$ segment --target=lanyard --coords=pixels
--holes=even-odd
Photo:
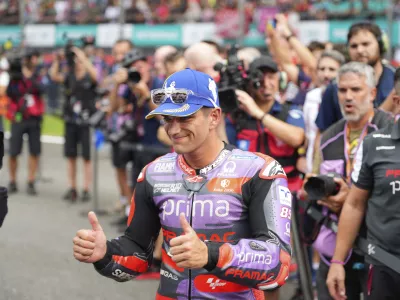
[[[351,174],[353,170],[354,160],[354,156],[352,160],[350,157],[351,146],[350,143],[350,129],[348,125],[348,122],[346,122],[345,127],[345,138],[344,136],[345,144],[345,148],[344,150],[346,162],[346,178],[348,183],[351,184]],[[365,125],[358,139],[358,144],[356,149],[354,153],[355,154],[357,153],[364,137],[368,134],[368,127],[373,117],[373,113],[369,120]]]

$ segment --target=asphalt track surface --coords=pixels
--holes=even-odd
[[[25,152],[20,159],[18,176],[19,184],[19,193],[9,196],[9,212],[0,231],[0,300],[119,300],[154,299],[158,284],[156,280],[119,283],[99,275],[90,264],[78,263],[74,258],[72,252],[72,239],[78,229],[91,227],[88,221],[83,215],[92,209],[93,201],[88,203],[68,204],[60,198],[65,193],[67,185],[66,174],[66,164],[62,156],[62,145],[43,144],[43,153],[39,180],[37,184],[38,196],[34,197],[26,195],[27,165]],[[102,209],[112,209],[118,197],[118,192],[108,150],[106,147],[99,154],[99,204]],[[112,215],[99,216],[99,220],[108,238],[119,236],[114,226],[110,226],[110,222],[116,218]],[[288,284],[281,290],[280,299],[289,299],[293,292],[294,284]],[[7,156],[4,162],[4,167],[0,174],[0,185],[8,184]],[[82,165],[78,164],[78,170],[82,171]]]

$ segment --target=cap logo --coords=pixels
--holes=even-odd
[[[216,103],[217,99],[217,87],[215,81],[209,78],[209,83],[208,87],[211,92],[212,92],[213,98]]]
[[[184,112],[190,109],[190,106],[188,104],[184,104],[182,107],[174,109],[168,109],[161,111],[164,113],[177,113]]]

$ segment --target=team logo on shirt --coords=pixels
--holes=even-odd
[[[260,178],[265,179],[285,178],[286,180],[286,174],[283,169],[281,165],[275,160],[271,158],[270,162],[266,161],[266,162],[262,170],[261,170],[259,174]]]

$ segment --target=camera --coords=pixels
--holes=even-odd
[[[124,139],[129,136],[133,137],[128,140],[133,141],[138,140],[135,138],[136,134],[136,121],[132,119],[130,119],[125,121],[117,132],[110,133],[108,136],[108,140],[114,143],[118,143],[122,141]]]
[[[134,49],[132,50],[126,54],[121,64],[122,67],[128,69],[128,78],[127,82],[133,83],[136,84],[141,81],[141,76],[139,72],[136,68],[130,66],[135,62],[141,60],[142,60],[146,61],[146,57],[142,51],[138,49]]]
[[[94,45],[95,41],[94,37],[90,36],[85,36],[77,38],[68,38],[67,33],[64,33],[62,38],[67,40],[67,41],[65,45],[65,55],[68,66],[74,66],[75,62],[75,54],[72,49],[76,46],[77,47],[84,47],[90,45]]]
[[[310,201],[314,201],[322,199],[322,198],[336,195],[340,191],[340,186],[334,180],[334,178],[341,178],[340,174],[334,173],[328,173],[325,175],[320,175],[313,177],[309,178],[307,182],[304,187],[305,190],[308,194]]]
[[[22,80],[23,78],[22,67],[23,65],[22,60],[23,62],[23,58],[19,56],[17,56],[9,58],[9,70],[8,70],[10,77],[11,80]]]
[[[237,45],[233,45],[229,50],[226,64],[218,63],[213,68],[220,73],[220,80],[218,84],[218,94],[222,111],[228,113],[233,113],[238,110],[238,101],[235,92],[236,89],[247,91],[249,84],[252,84],[253,88],[258,89],[261,85],[262,77],[263,75],[261,71],[257,70],[246,72],[243,62],[237,56],[237,52],[239,48]]]

